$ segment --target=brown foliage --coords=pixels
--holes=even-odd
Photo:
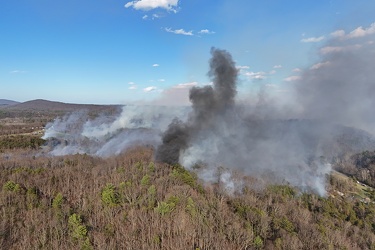
[[[244,185],[243,189],[231,194],[226,193],[223,183],[206,184],[201,182],[195,174],[178,165],[174,166],[153,162],[153,150],[149,148],[135,148],[125,153],[105,159],[86,155],[76,155],[56,157],[45,156],[31,147],[20,147],[26,137],[18,137],[20,143],[11,150],[4,148],[0,156],[0,249],[29,249],[30,247],[46,249],[241,249],[374,249],[375,241],[375,207],[373,203],[366,204],[357,200],[331,196],[324,198],[311,194],[302,193],[287,185],[273,185],[260,190],[253,178],[236,176]],[[330,190],[351,191],[351,187],[344,181],[331,177],[330,182]]]

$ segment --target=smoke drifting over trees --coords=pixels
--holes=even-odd
[[[253,120],[254,114],[244,114],[240,108],[235,105],[237,76],[238,72],[230,54],[224,50],[212,49],[209,74],[213,81],[213,86],[207,86],[203,88],[193,87],[190,92],[190,99],[192,103],[192,110],[186,123],[174,121],[163,135],[162,144],[157,151],[157,159],[171,164],[180,163],[186,167],[191,168],[198,163],[205,166],[200,176],[212,181],[216,175],[214,168],[222,166],[231,169],[240,169],[250,175],[261,176],[266,176],[274,181],[286,181],[301,187],[308,187],[324,195],[324,175],[330,171],[330,165],[324,162],[318,161],[321,132],[320,128],[309,123],[303,124],[271,119],[265,120]],[[239,183],[232,183],[231,186],[240,185]]]
[[[322,55],[321,62],[315,65],[309,70],[304,71],[299,82],[295,86],[297,100],[302,106],[304,110],[304,117],[339,123],[359,127],[374,133],[375,129],[374,125],[375,119],[373,107],[375,106],[375,73],[374,69],[375,59],[375,46],[373,42],[374,36],[354,40],[344,37],[332,40],[324,47],[319,51]]]
[[[188,148],[190,142],[194,140],[202,132],[206,133],[211,129],[216,127],[216,124],[221,123],[221,119],[225,117],[234,107],[236,91],[237,70],[230,54],[226,51],[215,49],[211,49],[212,58],[210,61],[210,67],[209,76],[211,76],[213,81],[213,86],[206,86],[202,88],[197,87],[193,87],[190,91],[189,97],[192,104],[192,111],[189,115],[188,121],[185,123],[176,120],[171,123],[163,136],[163,144],[158,147],[156,158],[161,161],[173,164],[178,163],[180,153]]]
[[[156,160],[172,164],[179,163],[190,169],[196,169],[200,177],[208,181],[225,181],[230,190],[242,186],[229,178],[231,173],[237,170],[258,178],[274,182],[287,182],[292,185],[325,195],[325,175],[331,171],[330,160],[341,152],[336,147],[336,141],[344,136],[353,136],[353,131],[343,126],[354,126],[374,132],[374,117],[375,71],[371,68],[374,63],[374,44],[365,37],[353,44],[351,39],[342,37],[331,40],[328,46],[321,49],[321,61],[309,69],[304,70],[291,89],[298,108],[289,106],[281,108],[259,96],[259,102],[254,105],[239,105],[236,100],[238,71],[231,56],[227,51],[213,48],[211,54],[209,76],[213,81],[213,86],[193,87],[190,91],[191,108],[178,108],[133,107],[127,106],[123,108],[123,113],[113,121],[106,121],[103,117],[81,123],[74,132],[68,132],[61,135],[59,128],[70,122],[72,118],[59,119],[47,132],[45,138],[54,137],[66,140],[67,144],[57,144],[52,152],[59,154],[78,152],[85,152],[102,156],[116,154],[133,145],[150,145],[156,148]],[[372,135],[357,129],[355,140],[348,140],[354,150],[372,149],[365,147],[375,145]],[[366,136],[367,144],[361,142]],[[218,167],[222,167],[219,174]]]

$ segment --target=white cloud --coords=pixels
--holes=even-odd
[[[143,89],[144,92],[149,92],[153,91],[157,89],[158,88],[154,86],[150,86]]]
[[[375,33],[375,23],[372,23],[369,28],[364,28],[361,26],[352,31],[346,36],[348,39],[352,38],[356,38],[366,36]]]
[[[215,32],[213,31],[211,31],[207,29],[203,29],[201,30],[197,33],[202,34],[215,34]]]
[[[340,38],[345,36],[345,31],[343,30],[337,30],[331,33],[332,38],[333,37],[336,38]]]
[[[247,70],[251,67],[247,66],[237,66],[238,71],[239,69],[240,74],[247,77],[252,80],[262,80],[267,78],[268,76],[273,75],[277,73],[277,70],[275,70],[283,67],[281,65],[274,65],[272,70],[266,72],[264,71],[252,72],[254,71],[249,71]]]
[[[153,14],[151,17],[146,14],[147,15],[145,15],[141,18],[144,20],[151,20],[149,19],[153,20],[158,19],[164,17],[161,15],[157,14]]]
[[[178,35],[195,36],[194,32],[192,30],[188,31],[184,30],[185,29],[180,29],[164,28],[165,31],[171,33],[177,34]],[[215,32],[207,29],[203,29],[199,31],[198,30],[197,34],[201,34],[205,35],[210,34],[215,34]]]
[[[127,89],[132,90],[134,90],[138,88],[135,86],[131,86]]]
[[[361,26],[360,26],[353,30],[348,34],[346,34],[344,30],[338,30],[331,33],[331,37],[332,36],[335,38],[346,39],[350,39],[362,37],[373,34],[375,34],[375,23],[373,23],[369,26],[370,27],[364,28]]]
[[[165,82],[165,79],[159,79],[156,81],[161,82]]]
[[[193,36],[193,31],[186,31],[183,29],[178,29],[174,30],[170,28],[165,28],[165,32],[166,30],[167,32],[176,34],[181,35]]]
[[[254,79],[261,80],[266,78],[266,72],[261,71],[259,72],[248,72],[244,73],[244,75],[250,77],[248,78]]]
[[[301,42],[309,43],[312,42],[319,42],[325,39],[325,37],[323,36],[319,36],[321,37],[313,37],[301,39]]]
[[[248,66],[237,66],[237,69],[242,70],[251,68]]]
[[[157,64],[153,64],[152,67],[159,67],[161,65]]]
[[[322,67],[329,66],[331,63],[328,61],[324,62],[322,62],[315,64],[309,68],[312,70],[315,70],[320,68]]]
[[[288,81],[287,82],[300,80],[302,78],[299,76],[290,76],[286,78],[284,78],[284,81]]]
[[[299,68],[295,68],[291,71],[296,72],[300,72],[303,71]]]
[[[179,0],[134,0],[136,1],[131,1],[125,4],[125,8],[133,7],[134,9],[139,10],[147,11],[158,8],[166,9],[167,11],[171,11],[176,13],[178,8],[178,4]]]
[[[173,88],[182,89],[194,87],[195,86],[199,84],[196,82],[189,82],[187,83],[181,83],[177,85],[173,86]]]
[[[136,83],[132,82],[128,82],[129,85],[134,85]]]

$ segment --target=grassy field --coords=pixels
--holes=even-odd
[[[351,191],[348,191],[343,195],[349,198],[351,197],[356,199],[356,200],[369,202],[370,201],[374,202],[373,192],[374,194],[375,189],[358,181],[357,181],[351,177],[337,171],[333,170],[331,173],[332,177],[336,178],[341,181],[346,183],[349,187],[346,187]],[[336,191],[343,192],[339,190],[338,190]]]

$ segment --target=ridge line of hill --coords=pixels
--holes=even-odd
[[[33,111],[73,111],[79,109],[97,110],[101,110],[115,108],[122,106],[120,105],[111,105],[89,104],[82,104],[66,103],[62,102],[52,101],[41,99],[35,99],[37,100],[32,100],[24,102],[18,103],[20,102],[10,101],[11,104],[0,105],[0,108],[6,110],[19,110],[26,111],[24,110]]]

